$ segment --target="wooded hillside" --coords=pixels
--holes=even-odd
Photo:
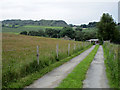
[[[62,20],[41,20],[37,21],[36,19],[36,21],[32,20],[26,20],[14,19],[16,20],[12,19],[14,20],[6,20],[2,21],[3,26],[4,25],[8,24],[6,25],[22,25],[20,26],[27,25],[34,25],[47,26],[54,26],[65,27],[69,25],[64,21]]]

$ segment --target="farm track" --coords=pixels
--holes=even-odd
[[[76,57],[67,62],[59,67],[48,73],[39,79],[34,82],[34,83],[29,86],[24,87],[27,88],[53,88],[57,87],[62,80],[74,69],[74,67],[82,61],[94,48],[96,46],[92,46],[91,48],[85,51]]]
[[[102,46],[100,46],[97,52],[97,54],[96,54],[94,59],[91,64],[89,69],[88,70],[87,75],[86,73],[86,78],[83,83],[83,88],[109,88],[108,81],[106,77],[106,75],[104,63],[103,49]]]

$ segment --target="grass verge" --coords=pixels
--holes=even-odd
[[[111,88],[119,88],[120,90],[120,86],[119,83],[120,85],[119,78],[120,80],[119,75],[119,65],[120,61],[119,63],[119,57],[118,56],[120,55],[116,54],[115,55],[115,51],[120,51],[116,49],[118,48],[114,48],[118,46],[117,45],[108,43],[105,43],[103,46],[105,61],[105,63],[104,61],[106,68],[106,74],[109,82],[108,83]]]
[[[31,84],[32,82],[33,84],[33,80],[34,81],[41,77],[47,73],[51,71],[55,68],[63,64],[71,59],[76,56],[80,54],[91,47],[92,45],[89,46],[85,48],[85,49],[80,51],[80,52],[74,54],[64,59],[60,60],[60,61],[50,65],[51,66],[46,67],[41,70],[35,72],[26,76],[26,77],[19,79],[15,82],[14,83],[10,83],[7,87],[8,88],[24,88],[26,86]]]
[[[85,78],[86,73],[90,65],[90,64],[94,58],[95,54],[96,54],[99,47],[99,45],[96,45],[94,49],[90,52],[88,56],[77,65],[69,75],[68,73],[68,75],[60,84],[57,88],[82,88],[83,84],[83,81]]]

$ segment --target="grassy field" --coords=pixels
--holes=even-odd
[[[4,27],[2,28],[2,32],[6,33],[4,32],[11,33],[19,33],[23,31],[32,31],[45,30],[46,28],[59,29],[59,30],[63,28],[64,27],[60,27],[46,26],[41,26],[31,25],[28,25],[24,26],[20,26],[16,28],[12,28]],[[97,32],[97,28],[85,28],[87,29],[83,29],[82,32],[95,33]]]
[[[2,32],[13,33],[19,33],[23,31],[32,31],[45,30],[47,28],[58,29],[62,29],[64,27],[56,27],[50,26],[52,27],[48,26],[39,26],[31,25],[27,25],[25,26],[21,26],[16,28],[12,28],[4,27],[2,28]]]
[[[95,45],[97,46],[90,52],[88,56],[77,65],[73,70],[60,84],[57,88],[82,88],[83,83],[82,83],[85,78],[86,74],[87,71],[91,63],[94,58],[95,54],[96,54],[99,47],[99,45]]]
[[[3,35],[2,40],[3,38],[2,45],[3,50],[2,53],[3,71],[2,73],[3,79],[2,81],[3,87],[7,87],[8,86],[12,83],[16,82],[17,80],[22,78],[28,75],[36,72],[41,70],[42,72],[42,69],[44,73],[43,67],[44,68],[65,58],[68,57],[68,52],[67,54],[68,47],[68,43],[70,43],[70,55],[72,55],[72,54],[82,50],[86,48],[86,47],[91,44],[84,42],[85,43],[72,41],[67,40],[63,40],[51,38],[38,37],[19,35],[3,33]],[[38,66],[37,61],[36,52],[36,48],[37,44],[39,47],[39,55],[40,53],[39,62],[40,62]],[[56,53],[56,44],[60,45],[59,46],[59,56],[57,60]],[[73,49],[74,45],[75,44],[76,44],[76,48],[75,50]]]
[[[105,62],[107,75],[109,82],[109,84],[111,88],[119,88],[120,90],[120,65],[119,67],[120,63],[120,45],[113,44],[108,42],[106,42],[103,46],[104,52]]]
[[[82,32],[95,33],[97,33],[98,29],[94,27],[95,28],[87,28],[82,30]]]

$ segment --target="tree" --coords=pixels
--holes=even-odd
[[[5,27],[4,23],[3,25],[2,23],[2,27]]]
[[[53,34],[50,36],[53,38],[60,38],[60,30],[57,30],[53,29]]]
[[[87,25],[85,24],[83,24],[79,27],[86,28],[87,28]]]
[[[46,35],[52,38],[60,38],[60,30],[53,29],[49,28],[46,28],[45,33]]]
[[[67,36],[71,38],[72,39],[74,39],[75,35],[75,31],[70,27],[63,27],[63,28],[60,33],[60,34],[62,37]]]
[[[39,30],[37,35],[40,36],[45,36],[45,32],[43,30]]]
[[[97,23],[98,22],[89,22],[88,27],[96,27]]]
[[[80,27],[78,27],[74,30],[78,31],[82,31],[82,28]]]
[[[23,31],[19,34],[26,35],[27,35],[27,31]]]
[[[114,33],[116,28],[115,27],[116,25],[112,17],[112,16],[107,13],[106,14],[104,13],[101,18],[100,21],[97,26],[98,28],[98,36],[100,40],[108,40],[113,41],[114,39]]]
[[[46,28],[45,32],[47,36],[48,35],[50,38],[53,34],[53,29],[49,28]]]
[[[84,32],[78,31],[76,31],[75,34],[75,40],[78,41],[84,41],[85,40],[84,37]]]
[[[115,43],[119,43],[120,45],[120,33],[119,29],[115,29],[114,33],[113,42]]]
[[[34,31],[29,31],[28,35],[33,36],[38,36],[38,32]]]
[[[70,27],[74,27],[74,25],[73,24],[69,24]]]

